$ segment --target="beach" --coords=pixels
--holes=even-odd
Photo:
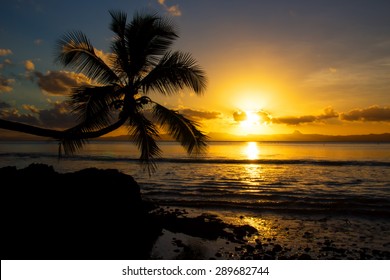
[[[390,259],[390,222],[384,219],[373,222],[368,220],[351,217],[347,218],[326,216],[322,217],[310,217],[268,214],[257,217],[242,215],[238,216],[232,213],[224,212],[209,212],[200,214],[192,209],[183,210],[175,209],[164,209],[165,215],[169,213],[178,219],[189,220],[196,218],[204,221],[203,226],[206,233],[202,234],[195,234],[186,228],[168,224],[154,246],[151,255],[151,259],[246,259],[250,260],[262,259],[277,260],[275,259],[344,260],[371,259],[375,260]],[[209,224],[220,222],[226,228],[217,237],[211,233],[207,234]],[[233,238],[228,234],[232,232],[239,233]],[[244,227],[240,230],[234,231],[234,227]],[[193,227],[199,227],[199,223],[194,223]]]
[[[174,143],[163,143],[164,157],[157,162],[157,171],[150,176],[142,169],[137,160],[137,152],[127,143],[91,143],[84,151],[72,157],[58,159],[55,144],[42,142],[0,143],[0,167],[13,166],[20,170],[35,162],[50,166],[58,173],[72,173],[93,167],[98,170],[110,169],[135,179],[140,196],[147,207],[142,207],[142,212],[156,227],[137,226],[135,222],[126,223],[126,212],[120,214],[116,220],[118,224],[126,225],[121,229],[137,234],[122,234],[119,243],[127,244],[119,253],[114,250],[108,258],[130,258],[125,250],[132,250],[131,258],[146,259],[327,259],[371,259],[376,260],[389,259],[390,245],[390,203],[389,144],[335,143],[211,143],[209,151],[205,156],[196,158],[189,157]],[[139,254],[131,249],[148,232],[147,251]],[[106,185],[100,188],[103,202],[115,181],[105,179]],[[63,185],[59,196],[67,194],[67,186]],[[97,258],[106,258],[105,251],[101,249]],[[76,185],[68,190],[74,192],[83,185]],[[77,245],[71,258],[78,258]],[[87,192],[84,201],[89,201]]]

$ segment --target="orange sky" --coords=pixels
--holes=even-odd
[[[49,1],[29,2],[22,5],[11,1],[1,4],[0,23],[0,117],[46,127],[65,128],[70,126],[69,111],[63,102],[71,87],[80,83],[84,77],[53,64],[52,54],[55,42],[63,33],[73,29],[82,30],[103,56],[109,54],[109,42],[110,38],[108,9],[121,9],[131,16],[135,10],[148,10],[171,16],[180,31],[180,37],[172,49],[191,53],[207,73],[208,86],[204,96],[196,96],[187,90],[170,97],[151,96],[157,101],[198,121],[205,132],[227,133],[236,135],[290,133],[296,130],[307,134],[311,133],[337,135],[383,133],[390,132],[390,19],[387,12],[390,8],[390,2],[381,0],[362,2],[336,1],[305,1],[301,0],[283,1],[132,1],[128,3],[119,0],[99,3],[93,8],[81,5],[71,19],[64,16],[71,5],[66,5]]]

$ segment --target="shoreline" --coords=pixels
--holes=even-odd
[[[180,228],[180,225],[164,227],[165,232],[160,236],[152,250],[152,258],[161,259],[168,257],[172,259],[254,259],[281,260],[285,259],[306,260],[390,260],[390,222],[381,219],[374,222],[356,217],[345,219],[340,217],[324,216],[310,216],[284,215],[267,213],[259,216],[251,216],[244,213],[242,215],[221,211],[208,212],[197,209],[159,208],[160,215],[182,219],[182,223],[199,227],[206,231],[211,225],[215,228],[215,222],[225,231],[211,236],[189,233],[186,228]],[[231,240],[231,232],[236,233],[235,240]],[[204,218],[203,224],[199,222],[199,217]]]

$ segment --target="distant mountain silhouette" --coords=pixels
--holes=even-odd
[[[259,135],[253,135],[239,136],[230,134],[220,133],[209,133],[208,135],[212,141],[287,141],[312,142],[310,141],[319,142],[390,142],[390,133],[378,134],[354,135],[332,135],[310,134],[304,134],[296,130],[290,134],[281,134]]]
[[[304,134],[297,130],[290,134],[280,134],[258,135],[247,135],[243,136],[225,133],[218,133],[212,132],[207,135],[210,139],[210,141],[284,141],[313,142],[390,142],[390,133],[376,134],[348,135],[333,135],[311,134]],[[36,140],[43,141],[48,139],[46,138],[35,136],[31,136],[19,133],[9,135],[7,134],[0,134],[0,140],[13,141],[21,140],[28,141],[32,141]],[[109,137],[101,137],[93,140],[96,141],[130,141],[128,134],[119,136]],[[168,134],[160,134],[160,141],[174,141]]]

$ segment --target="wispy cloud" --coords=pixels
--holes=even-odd
[[[12,61],[10,59],[6,59],[1,63],[0,64],[0,70],[6,67],[7,66],[12,64]]]
[[[0,49],[0,56],[4,56],[11,55],[13,53],[12,50],[8,49]]]
[[[23,106],[22,104],[22,108],[27,111],[31,111],[30,112],[38,114],[40,110],[33,105],[24,104]]]
[[[160,5],[164,7],[164,8],[170,15],[175,16],[180,16],[182,15],[181,10],[180,11],[179,5],[172,5],[170,6],[166,4],[166,0],[157,0],[157,1]]]
[[[8,78],[0,74],[0,93],[3,92],[10,92],[14,89],[13,88],[12,84],[13,85],[15,81],[14,79]]]

